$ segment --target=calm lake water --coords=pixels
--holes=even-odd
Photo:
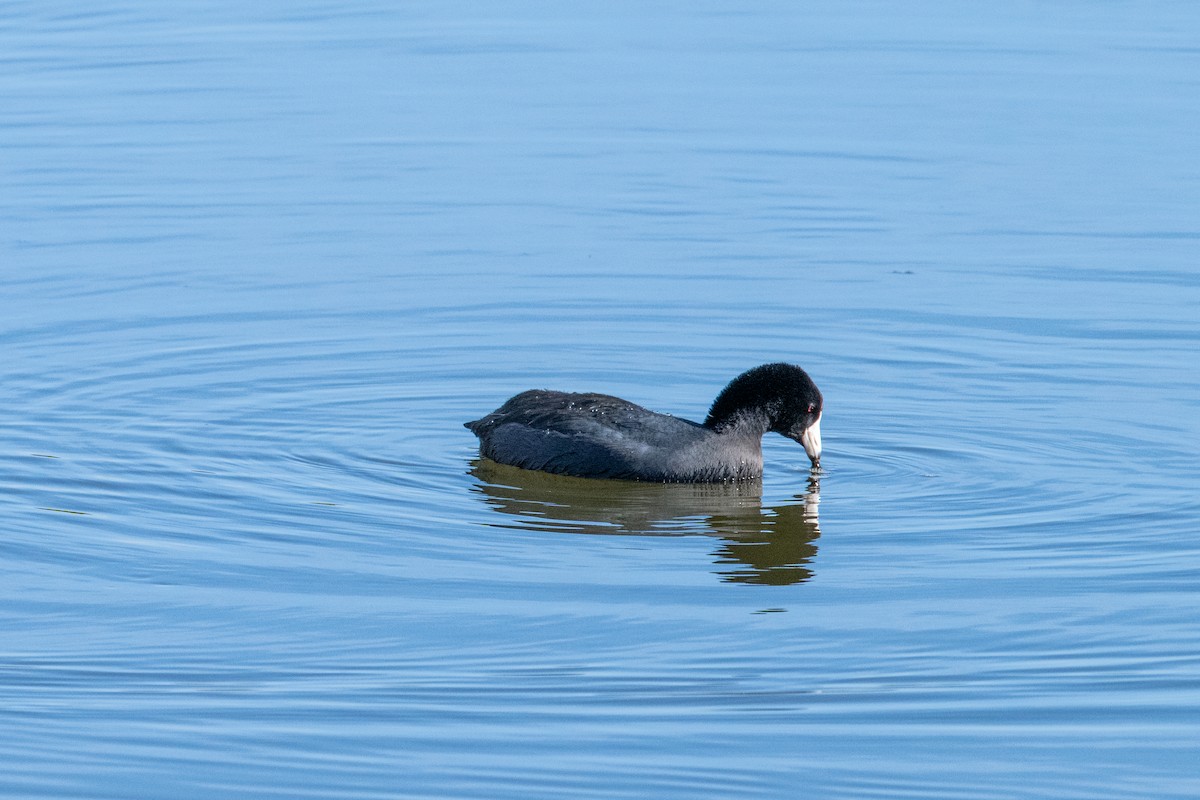
[[[1200,160],[1200,11],[1193,3],[805,4],[477,3],[62,3],[0,3],[0,796],[15,798],[1087,798],[1200,797]],[[461,427],[526,387],[605,392],[696,420],[734,374],[774,359],[803,364],[826,394],[823,471],[813,477],[799,445],[769,436],[762,484],[694,488],[555,478],[479,462],[474,437]]]

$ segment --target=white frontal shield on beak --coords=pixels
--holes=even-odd
[[[821,416],[818,416],[816,420],[801,434],[800,442],[804,447],[807,454],[814,466],[819,463],[822,446],[820,427]]]

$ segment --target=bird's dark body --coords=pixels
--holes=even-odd
[[[467,426],[481,438],[481,456],[528,469],[589,477],[661,480],[681,479],[663,467],[672,463],[680,453],[702,446],[714,433],[691,421],[658,413],[610,395],[532,390],[517,395],[494,412]],[[683,479],[703,480],[701,473]]]
[[[586,477],[684,482],[743,480],[762,476],[761,436],[769,429],[792,435],[791,428],[781,428],[782,412],[770,404],[779,391],[769,392],[767,401],[754,392],[783,367],[796,372],[811,389],[817,399],[805,398],[811,425],[820,415],[820,396],[804,372],[789,365],[768,365],[736,378],[714,403],[714,411],[704,425],[657,412],[607,394],[529,390],[512,397],[497,410],[465,426],[479,437],[481,455],[494,461],[528,469]],[[759,382],[743,380],[756,373]],[[796,379],[790,371],[785,377]]]

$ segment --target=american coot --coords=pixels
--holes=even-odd
[[[464,425],[479,437],[481,455],[497,462],[523,468],[583,477],[673,482],[709,482],[760,478],[762,474],[761,436],[771,430],[801,443],[816,469],[821,453],[820,422],[823,400],[815,384],[801,368],[783,362],[755,367],[732,380],[715,400],[703,425],[655,412],[610,395],[532,390],[517,394],[493,413]]]

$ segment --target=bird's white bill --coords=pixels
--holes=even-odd
[[[800,441],[811,461],[815,464],[818,462],[821,454],[822,445],[820,429],[820,416],[818,416],[811,426],[804,431],[800,437]]]

